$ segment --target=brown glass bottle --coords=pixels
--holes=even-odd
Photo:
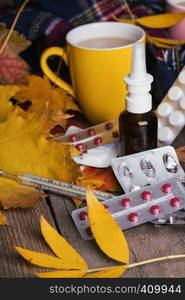
[[[154,112],[150,111],[145,113],[137,114],[135,113],[131,113],[127,111],[123,111],[120,115],[119,120],[120,142],[120,156],[128,155],[131,154],[151,149],[157,148],[157,129],[158,123],[157,118]]]

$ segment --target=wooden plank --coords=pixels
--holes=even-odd
[[[41,272],[47,270],[43,268],[35,267],[29,263],[26,262],[17,252],[14,248],[14,246],[18,246],[32,250],[46,253],[53,254],[50,250],[43,238],[41,234],[39,222],[40,215],[43,215],[54,227],[55,225],[50,210],[45,200],[40,200],[38,203],[36,208],[22,209],[12,209],[2,212],[6,215],[9,225],[7,226],[0,226],[0,278],[30,277],[34,277],[33,272]]]
[[[131,263],[137,262],[158,257],[170,255],[181,254],[185,254],[184,226],[176,225],[156,225],[149,223],[128,230],[125,232],[131,253]],[[144,277],[149,278],[156,277],[180,277],[185,278],[185,259],[177,259],[175,260],[167,260],[159,262],[153,263],[128,270],[126,274],[125,273],[126,277]]]

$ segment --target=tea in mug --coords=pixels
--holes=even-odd
[[[178,4],[180,6],[184,6],[185,8],[185,1],[180,2],[182,1],[180,1],[175,4]]]
[[[115,48],[125,46],[133,43],[133,40],[121,37],[98,37],[94,38],[83,40],[77,43],[77,46],[94,49],[102,49]]]

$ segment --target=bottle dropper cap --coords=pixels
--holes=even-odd
[[[132,56],[131,71],[130,75],[125,76],[125,81],[127,85],[127,89],[128,93],[126,97],[126,105],[127,111],[131,112],[132,113],[139,113],[137,114],[145,113],[151,110],[152,106],[152,98],[150,93],[149,92],[151,88],[151,84],[153,80],[153,76],[147,73],[146,69],[146,65],[145,48],[144,44],[138,42],[133,45]]]

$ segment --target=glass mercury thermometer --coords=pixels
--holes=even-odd
[[[19,183],[32,186],[38,189],[50,191],[54,193],[76,198],[84,200],[86,199],[86,189],[78,186],[76,185],[65,183],[63,182],[37,176],[25,173],[20,175],[13,174],[0,169],[0,176],[2,176],[13,179],[17,180]],[[114,197],[112,194],[106,193],[99,191],[94,190],[93,192],[98,199],[101,200],[106,200]]]

